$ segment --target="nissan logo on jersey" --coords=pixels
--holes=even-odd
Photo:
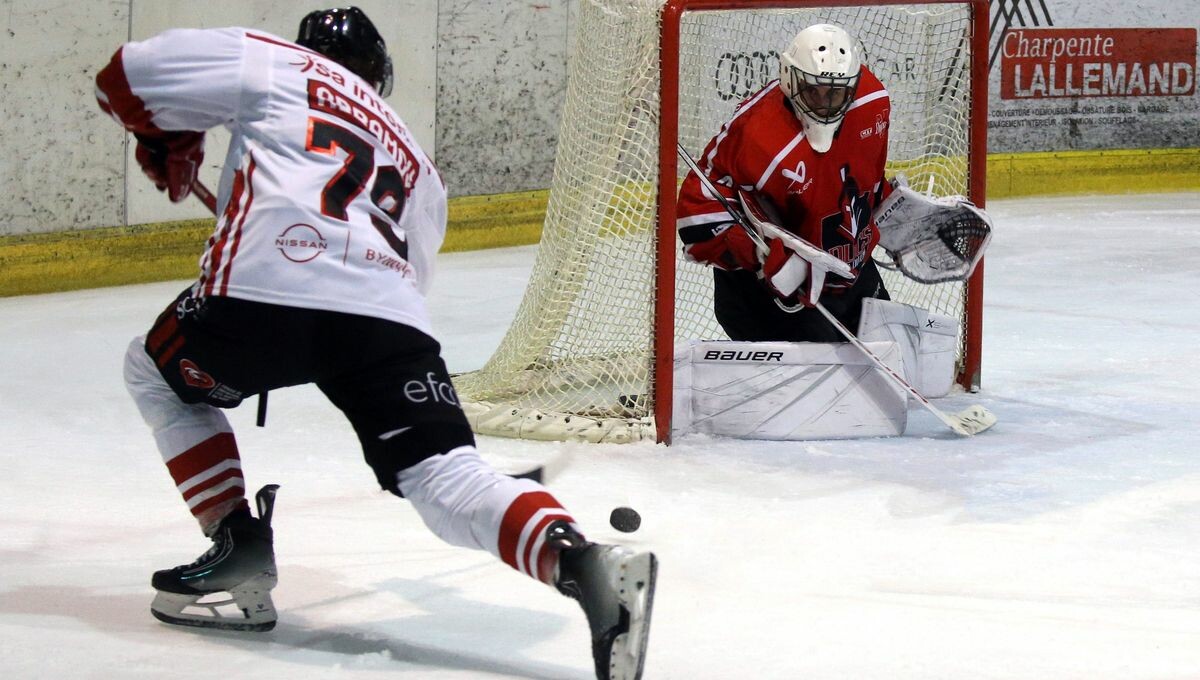
[[[307,224],[297,223],[284,230],[275,240],[275,244],[280,253],[290,261],[298,263],[305,263],[313,260],[328,249],[328,242],[316,228]]]

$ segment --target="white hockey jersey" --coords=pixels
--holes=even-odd
[[[432,335],[423,297],[431,282],[435,256],[446,234],[446,190],[439,173],[395,112],[358,76],[324,56],[267,33],[241,28],[170,30],[146,41],[124,44],[97,78],[97,96],[102,108],[132,132],[203,131],[222,124],[233,133],[218,191],[218,221],[202,257],[195,292],[201,296],[224,296],[290,306],[352,313],[397,321]]]

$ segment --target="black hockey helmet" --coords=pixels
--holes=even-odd
[[[356,7],[312,11],[301,20],[296,43],[320,53],[341,64],[372,85],[382,98],[389,96],[392,88],[393,71],[384,40],[366,14]]]

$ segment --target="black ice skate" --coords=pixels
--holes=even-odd
[[[551,525],[547,531],[547,542],[559,548],[559,565],[556,584],[560,592],[579,601],[585,613],[591,630],[593,655],[598,680],[636,680],[641,678],[645,660],[657,569],[657,558],[651,553],[637,553],[620,546],[595,544],[586,541],[566,523],[560,521]]]
[[[277,485],[266,485],[256,495],[259,518],[254,518],[248,510],[239,510],[225,517],[212,537],[213,546],[193,563],[153,573],[152,585],[158,592],[151,606],[152,613],[157,619],[170,624],[243,631],[265,631],[273,629],[278,618],[269,592],[278,582],[273,550],[273,534],[270,524]]]

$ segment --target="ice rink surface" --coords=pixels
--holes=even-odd
[[[770,443],[687,437],[673,445],[572,445],[481,439],[483,455],[508,471],[568,450],[574,462],[551,486],[596,540],[617,539],[606,518],[615,505],[632,505],[645,519],[629,542],[657,551],[662,564],[646,677],[686,680],[799,679],[1200,679],[1200,193],[993,201],[997,233],[987,261],[983,392],[937,400],[946,411],[981,402],[1001,418],[994,430],[968,440],[954,436],[921,408],[912,409],[908,434],[888,439]],[[406,504],[378,490],[348,425],[313,387],[273,392],[267,428],[255,428],[252,403],[231,412],[251,493],[265,482],[281,484],[275,516],[280,625],[265,634],[214,633],[167,626],[149,616],[151,571],[190,561],[206,549],[120,379],[124,348],[187,282],[175,282],[0,300],[0,676],[7,678],[416,678],[427,680],[474,678],[586,679],[592,677],[587,626],[576,604],[483,554],[442,545]],[[527,247],[442,256],[430,308],[452,372],[477,368],[491,355],[519,303],[536,248]]]

